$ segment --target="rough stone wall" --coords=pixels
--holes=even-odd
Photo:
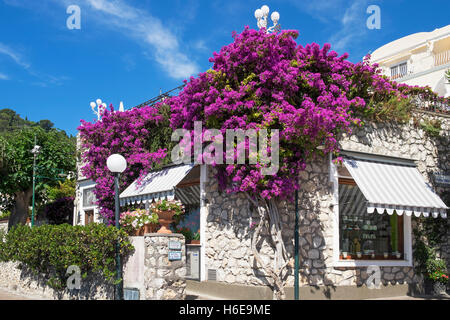
[[[145,235],[145,255],[144,280],[146,291],[146,300],[184,300],[186,296],[185,292],[186,284],[185,276],[186,272],[185,239],[183,235],[179,234],[162,234],[154,233]],[[181,249],[182,260],[178,261],[169,261],[168,253],[170,240],[176,240],[181,242]]]
[[[0,288],[4,289],[8,291],[41,299],[56,300],[108,300],[114,298],[114,286],[106,281],[100,276],[89,276],[85,279],[81,279],[81,286],[80,290],[70,290],[66,289],[62,291],[58,291],[53,289],[47,285],[47,279],[41,275],[36,275],[30,270],[17,262],[0,262]]]
[[[332,188],[328,181],[329,172],[327,159],[318,159],[306,167],[300,175],[302,189],[299,193],[300,232],[300,285],[332,285],[336,286],[361,285],[368,277],[365,267],[333,267],[333,225]],[[225,194],[220,191],[214,177],[216,169],[209,167],[209,180],[206,185],[207,209],[207,221],[205,245],[206,269],[216,269],[218,282],[252,285],[265,285],[270,284],[255,262],[251,249],[251,224],[258,216],[252,216],[248,202],[243,194]],[[440,117],[443,122],[441,133],[443,137],[433,140],[421,129],[414,126],[413,121],[406,125],[382,124],[368,123],[364,128],[356,130],[350,137],[343,136],[340,143],[342,149],[383,155],[417,159],[419,169],[426,181],[433,183],[431,173],[438,171],[449,173],[450,155],[449,133],[450,121],[449,117]],[[415,275],[412,267],[381,267],[381,280],[383,284],[417,283],[420,278]],[[293,256],[294,246],[294,203],[281,202],[279,206],[282,217],[283,238],[288,252]],[[273,263],[273,251],[268,242],[267,235],[263,235],[262,239],[258,244],[264,261]],[[292,286],[294,281],[292,269],[286,279],[287,286]],[[440,195],[450,190],[441,188],[435,188]],[[427,114],[420,113],[418,117],[431,117]]]

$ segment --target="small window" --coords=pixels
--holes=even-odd
[[[84,208],[88,207],[92,207],[95,206],[96,196],[95,198],[94,189],[93,187],[91,188],[87,188],[83,190],[83,206]]]
[[[352,178],[345,174],[345,177],[339,178],[339,236],[340,258],[342,260],[352,259],[357,260],[395,260],[404,259],[403,230],[403,217],[396,214],[388,215],[387,213],[379,214],[375,212],[371,214],[367,213],[367,204],[364,196]]]
[[[407,62],[403,62],[403,63],[395,65],[390,68],[391,72],[391,79],[395,79],[403,77],[407,75]]]

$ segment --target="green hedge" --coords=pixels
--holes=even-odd
[[[46,225],[30,228],[29,226],[19,225],[11,229],[0,242],[0,261],[19,261],[36,273],[43,274],[49,278],[48,284],[56,289],[63,289],[66,285],[67,278],[71,275],[66,275],[67,269],[71,264],[79,267],[83,278],[92,273],[101,273],[107,281],[115,282],[115,243],[118,238],[120,245],[120,251],[123,258],[134,250],[126,233],[113,227],[102,224],[93,223],[86,226],[72,226],[67,224],[55,225]]]

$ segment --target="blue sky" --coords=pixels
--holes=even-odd
[[[117,107],[120,101],[124,101],[125,108],[130,108],[157,95],[160,89],[167,91],[181,84],[182,80],[212,67],[207,58],[231,41],[231,31],[241,32],[246,25],[256,29],[254,10],[267,3],[271,10],[280,12],[282,29],[299,29],[300,35],[296,42],[303,44],[314,42],[321,44],[328,43],[339,53],[348,52],[352,62],[359,61],[364,55],[393,40],[415,32],[430,31],[450,23],[450,2],[443,0],[418,1],[414,0],[318,0],[242,1],[236,0],[216,1],[170,0],[162,1],[140,0],[0,0],[0,108],[10,108],[31,120],[49,119],[58,127],[73,135],[81,119],[92,121],[95,117],[88,103],[98,98]],[[369,30],[366,26],[367,15],[366,10],[369,5],[378,5],[381,10],[381,29]],[[69,5],[78,5],[81,10],[81,29],[68,30],[66,20],[71,15],[65,12]]]

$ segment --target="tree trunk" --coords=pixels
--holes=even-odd
[[[293,259],[288,256],[282,237],[282,232],[280,215],[277,206],[277,204],[274,199],[267,200],[257,195],[254,200],[248,193],[245,193],[248,199],[254,206],[259,216],[259,222],[253,233],[251,245],[253,254],[256,261],[264,272],[272,279],[272,284],[274,287],[274,297],[279,300],[284,300],[286,296],[285,292],[284,273],[286,269],[292,267],[293,263]],[[268,223],[266,227],[272,243],[274,252],[274,263],[272,266],[266,265],[261,257],[260,253],[257,249],[257,244],[261,236],[262,228]]]
[[[14,206],[11,212],[8,225],[8,230],[10,230],[14,225],[19,224],[25,224],[28,216],[28,213],[31,200],[32,193],[32,189],[29,189],[25,191],[19,191],[15,193]]]

